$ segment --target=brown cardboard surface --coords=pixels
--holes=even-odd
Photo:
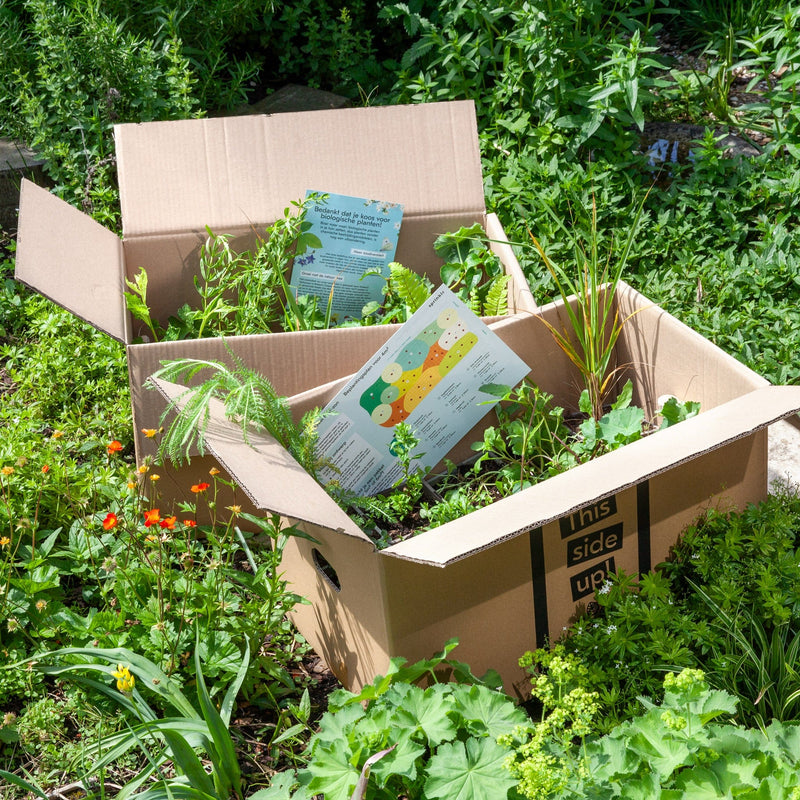
[[[383,198],[404,203],[404,219],[396,254],[397,260],[438,283],[439,260],[432,247],[437,235],[479,222],[484,225],[509,275],[509,313],[536,310],[530,289],[496,216],[485,212],[475,110],[472,101],[440,103],[120,125],[115,130],[124,240],[58,198],[24,180],[16,277],[72,312],[129,345],[129,369],[137,459],[152,455],[152,444],[139,430],[156,426],[164,407],[157,394],[143,391],[143,382],[160,360],[189,357],[226,359],[227,349],[214,340],[133,345],[149,332],[127,312],[124,299],[125,279],[133,280],[143,267],[148,273],[148,300],[153,318],[164,326],[182,304],[197,299],[194,283],[206,227],[231,236],[234,250],[251,249],[259,232],[309,189]],[[291,385],[285,392],[292,394],[345,374],[336,357],[327,356],[317,376],[309,372],[302,385]],[[346,341],[349,350],[360,355],[359,339],[369,344],[375,335],[365,329]],[[245,342],[228,346],[245,357],[260,350],[246,336]],[[264,367],[278,383],[283,372],[291,373],[291,362],[280,368],[267,359]]]
[[[199,229],[206,223],[227,231],[270,222],[280,216],[290,200],[302,199],[308,189],[383,199],[405,203],[404,223],[417,217],[450,215],[462,217],[484,213],[484,199],[474,105],[470,100],[419,105],[354,108],[281,114],[118,125],[114,128],[125,239]]]
[[[129,337],[128,316],[124,306],[122,271],[123,253],[121,240],[112,232],[46,190],[27,180],[23,180],[21,189],[15,277],[54,301],[63,304],[63,298],[69,298],[69,309],[78,316],[117,339],[124,341]]]

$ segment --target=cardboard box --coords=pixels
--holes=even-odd
[[[294,622],[347,688],[355,688],[384,672],[392,655],[414,660],[429,656],[455,635],[461,641],[456,655],[479,673],[490,667],[500,670],[507,690],[526,694],[529,683],[516,661],[523,652],[559,635],[574,614],[581,611],[610,571],[645,572],[666,558],[682,529],[708,507],[740,507],[767,494],[767,425],[800,409],[800,387],[774,387],[623,283],[615,298],[621,318],[637,312],[624,326],[614,357],[622,380],[633,379],[634,401],[652,415],[657,397],[666,394],[701,402],[701,414],[440,527],[381,551],[273,439],[252,434],[250,447],[217,406],[206,437],[209,449],[259,509],[278,512],[316,538],[318,545],[302,539],[292,540],[282,564],[294,590],[312,602],[294,611]],[[498,323],[493,329],[531,366],[530,378],[566,408],[575,408],[581,386],[580,377],[536,315],[524,315]],[[315,357],[335,359],[343,371],[354,372],[362,365],[361,355],[330,348],[331,338],[324,339]],[[297,412],[327,402],[344,382],[338,381],[292,399]],[[540,314],[554,324],[566,321],[561,302],[542,308]],[[456,460],[469,452],[469,444],[480,435],[473,430],[450,456]],[[159,387],[166,397],[177,398],[184,388],[160,381]],[[290,343],[286,337],[272,337],[264,352]]]
[[[140,387],[162,360],[181,356],[212,357],[226,349],[213,341],[132,345],[145,331],[128,313],[124,302],[125,278],[132,279],[143,266],[149,277],[148,296],[153,317],[163,324],[184,303],[198,299],[193,284],[206,225],[216,233],[233,234],[235,250],[251,248],[255,234],[279,218],[292,201],[301,200],[309,189],[402,202],[406,210],[395,259],[438,282],[439,260],[432,249],[436,235],[481,222],[492,239],[502,240],[494,246],[510,276],[510,312],[535,311],[531,292],[495,215],[486,213],[474,106],[472,101],[380,107],[118,125],[114,130],[124,238],[32,183],[23,181],[16,262],[16,278],[127,345],[138,458],[153,452],[139,429],[157,427],[163,404],[155,392],[141,394]],[[327,360],[306,373],[307,385],[281,380],[281,363],[265,364],[281,392],[291,394],[341,376]],[[259,342],[227,340],[230,347],[250,366],[260,365]],[[372,334],[353,333],[336,339],[335,352],[344,345],[368,356],[356,343],[372,341]]]

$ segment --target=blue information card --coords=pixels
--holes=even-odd
[[[393,262],[403,215],[403,205],[393,202],[308,191],[307,197],[317,197],[307,205],[305,243],[312,242],[319,247],[306,246],[304,251],[295,257],[290,284],[298,295],[315,295],[319,300],[319,306],[324,312],[330,303],[333,321],[341,322],[348,318],[361,318],[363,306],[372,301],[380,301],[385,280],[389,275],[389,264]],[[378,271],[381,273],[364,277],[366,271]]]

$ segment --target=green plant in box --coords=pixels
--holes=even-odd
[[[556,263],[548,256],[539,240],[529,232],[534,245],[555,283],[557,291],[564,302],[564,312],[567,317],[567,326],[559,328],[542,318],[560,348],[581,373],[589,398],[592,416],[598,421],[603,415],[605,399],[610,391],[619,368],[613,362],[616,344],[626,323],[632,315],[620,320],[616,304],[616,290],[627,262],[642,215],[644,200],[639,205],[633,217],[627,237],[618,256],[612,256],[611,252],[604,258],[599,251],[596,204],[593,197],[591,213],[591,225],[587,247],[578,235],[568,230],[561,219],[548,207],[548,212],[558,227],[569,239],[573,252],[574,266],[570,268]],[[569,300],[574,295],[574,307]]]

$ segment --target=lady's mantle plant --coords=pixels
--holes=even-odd
[[[700,669],[684,669],[680,674],[668,673],[664,680],[664,700],[659,706],[641,697],[644,713],[596,740],[585,739],[580,713],[572,717],[573,728],[559,727],[559,736],[541,735],[541,725],[557,728],[548,721],[500,739],[515,750],[507,766],[519,780],[519,789],[529,800],[597,800],[616,797],[643,800],[699,800],[703,798],[736,798],[740,800],[800,800],[800,726],[774,722],[763,729],[751,729],[714,721],[736,712],[736,700],[725,691],[710,690]],[[576,734],[578,745],[565,740],[564,732]],[[569,710],[571,705],[562,700],[561,706]],[[554,658],[551,667],[559,665]]]
[[[478,679],[465,664],[446,659],[457,643],[452,639],[438,656],[406,667],[403,659],[392,659],[387,675],[378,677],[357,695],[340,689],[329,697],[329,710],[321,719],[319,729],[306,747],[307,767],[299,772],[276,776],[267,800],[307,800],[320,796],[328,800],[393,800],[397,798],[495,800],[520,798],[515,789],[517,781],[503,766],[511,751],[508,745],[498,744],[498,738],[525,724],[528,716],[497,688],[499,680],[495,672]],[[443,672],[451,674],[453,682],[438,682]],[[428,680],[427,689],[413,684],[422,679]]]

